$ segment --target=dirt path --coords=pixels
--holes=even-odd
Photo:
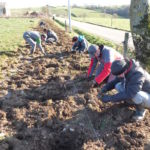
[[[7,66],[3,67],[2,71],[6,72],[11,69],[12,73],[10,78],[6,77],[0,88],[0,120],[1,118],[0,127],[0,150],[81,150],[79,149],[88,150],[113,149],[143,149],[146,147],[150,146],[150,133],[149,135],[150,128],[149,113],[144,121],[137,123],[130,122],[130,118],[134,111],[134,108],[125,106],[122,104],[111,105],[113,104],[103,104],[97,97],[99,89],[90,88],[90,83],[84,79],[89,64],[88,53],[81,56],[78,54],[72,54],[69,52],[71,45],[71,39],[61,30],[49,20],[48,24],[58,35],[60,41],[58,44],[50,45],[45,45],[48,55],[47,57],[42,56],[40,52],[38,52],[32,57],[27,56],[27,47],[23,46],[18,51],[18,55],[14,64],[8,62]]]

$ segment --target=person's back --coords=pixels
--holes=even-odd
[[[107,46],[104,46],[103,51],[102,49],[101,56],[102,56],[101,61],[108,62],[113,62],[115,60],[119,59],[123,59],[123,57],[119,52],[112,48]]]
[[[143,81],[143,82],[141,90],[146,92],[150,93],[150,77],[149,73],[140,66],[139,62],[137,62],[133,60],[132,61],[132,67],[129,73],[125,76],[126,78],[126,86],[131,85],[135,83],[135,85],[138,79],[140,75],[141,77],[142,75]]]
[[[32,39],[36,41],[37,39],[41,39],[40,33],[37,31],[27,31],[27,32],[30,36]]]

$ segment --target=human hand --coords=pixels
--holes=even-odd
[[[91,86],[93,88],[94,88],[98,87],[98,83],[94,80],[93,79]]]
[[[105,95],[101,97],[102,102],[104,102],[105,103],[110,102],[110,96],[109,95]]]

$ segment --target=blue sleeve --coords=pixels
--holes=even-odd
[[[104,87],[107,91],[109,91],[115,88],[115,85],[120,82],[123,81],[123,78],[118,78],[117,76],[114,80],[106,84]]]
[[[102,97],[102,101],[105,102],[117,102],[124,101],[129,99],[128,94],[127,96],[126,92],[120,92],[114,95],[105,95]]]
[[[75,42],[73,46],[72,47],[73,51],[74,50],[78,47],[78,42]]]

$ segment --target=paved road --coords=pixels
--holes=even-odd
[[[72,20],[72,26],[82,29],[86,31],[88,31],[88,32],[103,38],[107,40],[112,41],[117,44],[122,44],[122,43],[124,40],[125,31],[118,30],[104,27],[90,24],[89,23],[85,23]],[[129,47],[130,47],[134,49],[133,42],[131,35],[131,33],[129,33]],[[63,22],[65,22],[65,19],[61,18],[56,18]]]

